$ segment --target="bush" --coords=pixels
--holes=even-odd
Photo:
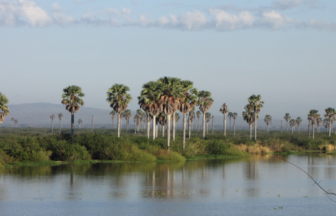
[[[214,140],[213,142],[209,143],[206,149],[209,154],[216,155],[224,155],[231,146],[230,144],[225,144],[223,141],[219,140]]]
[[[66,141],[62,140],[60,141],[55,141],[51,143],[49,147],[52,151],[51,159],[54,160],[66,161],[83,160],[89,160],[92,158],[91,157],[85,146],[81,146],[77,144],[70,144]]]

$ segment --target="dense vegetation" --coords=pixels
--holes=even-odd
[[[177,130],[176,140],[171,142],[170,152],[166,148],[166,138],[160,136],[153,140],[147,138],[145,130],[135,134],[131,133],[125,134],[118,138],[114,131],[106,129],[96,129],[94,133],[90,133],[90,129],[79,129],[73,137],[68,133],[64,133],[56,135],[52,135],[50,130],[46,129],[8,129],[2,128],[0,132],[0,165],[18,162],[22,162],[57,161],[96,160],[146,161],[155,161],[159,160],[178,161],[182,161],[188,159],[193,159],[202,156],[232,156],[245,157],[251,154],[261,154],[273,152],[288,152],[323,151],[333,149],[336,143],[336,135],[329,137],[327,133],[317,133],[314,140],[309,138],[307,132],[293,134],[286,132],[281,133],[277,131],[272,131],[268,133],[264,131],[259,131],[260,135],[258,140],[250,140],[248,131],[236,131],[236,138],[231,133],[224,137],[221,131],[215,131],[214,134],[208,134],[204,140],[202,137],[202,131],[197,132],[193,131],[193,136],[186,141],[185,151],[182,150],[183,139],[181,135],[183,131]]]

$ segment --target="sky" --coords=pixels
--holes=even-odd
[[[42,102],[60,104],[62,89],[72,84],[80,86],[85,94],[85,106],[106,109],[110,108],[105,96],[109,87],[116,83],[127,85],[133,98],[128,108],[132,110],[138,109],[137,99],[144,83],[155,80],[164,76],[176,77],[193,81],[196,89],[210,91],[215,102],[210,111],[214,115],[220,115],[219,108],[225,101],[231,111],[241,114],[249,96],[253,94],[260,94],[265,103],[260,115],[272,115],[274,119],[279,119],[289,112],[293,118],[300,117],[305,118],[310,109],[318,109],[322,115],[326,107],[336,107],[335,93],[336,51],[336,1],[318,0],[206,0],[185,0],[181,1],[159,0],[61,0],[57,1],[39,0],[0,0],[0,91],[8,97],[9,105],[16,104]]]

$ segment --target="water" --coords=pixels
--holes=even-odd
[[[37,215],[70,215],[74,216],[93,215],[271,215],[335,215],[336,204],[329,199],[304,173],[293,166],[281,160],[276,156],[269,155],[252,157],[248,159],[189,161],[185,163],[124,163],[81,165],[73,165],[33,167],[20,167],[9,170],[0,170],[0,215]],[[299,166],[319,180],[324,188],[336,192],[336,156],[322,154],[285,156],[285,158]],[[329,197],[335,201],[336,197]]]

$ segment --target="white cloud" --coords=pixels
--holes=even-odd
[[[42,27],[48,25],[52,23],[52,18],[50,18],[47,12],[37,6],[35,2],[27,0],[21,0],[17,1],[4,1],[0,2],[0,25],[11,26],[17,24],[22,24],[27,23],[33,27]]]
[[[193,11],[195,12],[188,12],[184,14],[182,14],[179,18],[180,23],[186,27],[187,27],[188,30],[197,30],[199,29],[207,23],[208,21],[204,14],[198,11]]]
[[[61,8],[57,2],[56,2],[52,4],[53,11],[56,12],[60,12],[61,10]]]
[[[209,9],[210,13],[214,16],[215,25],[217,30],[232,30],[250,27],[253,25],[255,19],[254,16],[247,11],[244,11],[240,12],[238,16],[234,15],[231,15],[222,10],[218,9]]]
[[[289,18],[285,16],[283,16],[279,13],[273,10],[273,11],[268,12],[264,12],[262,13],[262,17],[260,18],[259,23],[260,25],[266,27],[270,27],[273,29],[278,29],[287,23],[291,23],[289,22],[293,21]]]
[[[144,27],[154,24],[155,22],[146,16],[144,15],[140,15],[138,22],[139,25],[143,27]]]

